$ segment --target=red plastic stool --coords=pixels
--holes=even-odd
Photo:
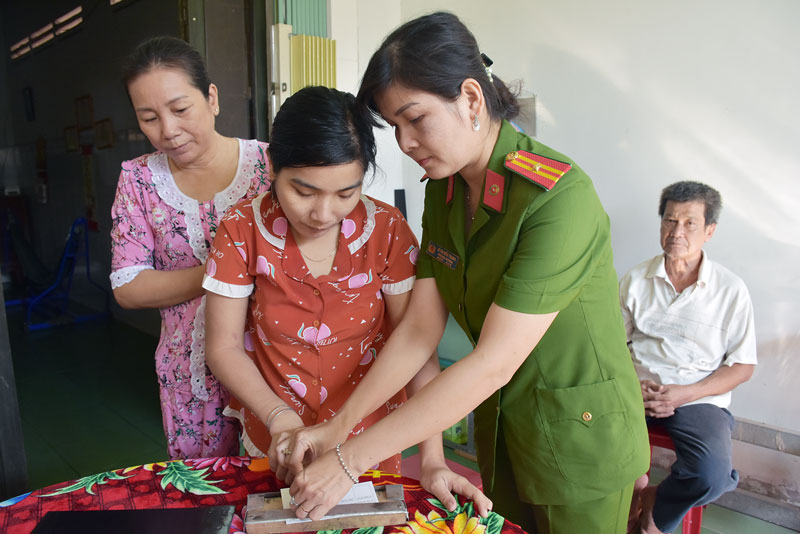
[[[682,523],[682,534],[701,534],[701,528],[703,511],[704,505],[691,508],[684,517]],[[650,445],[651,459],[653,447],[658,447],[675,451],[674,443],[664,428],[658,425],[648,427]]]

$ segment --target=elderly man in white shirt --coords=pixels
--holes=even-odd
[[[620,301],[631,353],[641,384],[648,425],[662,425],[675,443],[677,459],[666,479],[656,487],[647,487],[647,475],[637,481],[628,532],[655,534],[673,531],[690,508],[710,502],[738,485],[738,474],[731,465],[731,434],[734,420],[728,409],[732,389],[751,378],[756,362],[756,347],[752,304],[746,287],[741,279],[720,265],[712,262],[702,248],[714,234],[721,206],[720,194],[711,187],[695,182],[678,182],[662,190],[659,210],[663,253],[634,267],[620,280]]]

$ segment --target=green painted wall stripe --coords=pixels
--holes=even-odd
[[[274,12],[275,20],[292,26],[294,34],[309,35],[327,38],[327,0],[278,0],[274,3],[275,13]]]

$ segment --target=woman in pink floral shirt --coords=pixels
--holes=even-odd
[[[238,422],[222,415],[229,395],[205,365],[205,298],[201,283],[209,250],[220,218],[231,205],[267,190],[270,183],[265,143],[225,137],[214,131],[214,118],[219,112],[217,87],[211,83],[200,55],[184,41],[161,36],[141,44],[130,57],[122,76],[143,133],[158,151],[123,163],[112,213],[112,286],[116,299],[123,308],[159,308],[162,319],[161,335],[156,353],[156,366],[169,458],[189,458],[238,454]]]

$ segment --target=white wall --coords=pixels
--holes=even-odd
[[[400,2],[382,0],[375,2],[359,0],[331,0],[331,38],[336,40],[337,62],[337,86],[339,90],[357,93],[361,77],[371,56],[382,40],[401,20]],[[404,187],[402,175],[399,171],[403,156],[396,147],[392,131],[388,128],[375,132],[379,147],[377,158],[377,171],[365,189],[366,193],[385,202],[394,203],[394,190]],[[409,218],[419,221],[421,216],[421,197],[412,200],[418,212],[409,213]]]
[[[736,389],[732,411],[739,417],[800,433],[800,396],[795,389],[800,380],[800,166],[795,146],[800,140],[800,34],[794,25],[800,16],[800,3],[790,0],[765,2],[717,0],[659,2],[627,0],[585,1],[508,1],[492,10],[481,0],[335,0],[334,11],[344,5],[358,21],[358,78],[364,71],[370,55],[389,31],[404,21],[437,8],[455,12],[473,31],[484,52],[494,60],[493,71],[506,80],[522,80],[525,95],[537,95],[539,140],[573,157],[591,176],[611,218],[617,271],[621,274],[635,264],[659,252],[657,202],[661,188],[675,181],[694,178],[720,189],[725,204],[717,233],[707,247],[708,254],[746,280],[755,305],[760,363],[752,380]],[[421,170],[401,154],[389,135],[378,148],[387,183],[406,185],[411,223],[418,230],[422,195]]]

